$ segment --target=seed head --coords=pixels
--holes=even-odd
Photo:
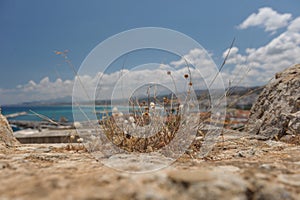
[[[136,122],[135,121],[134,117],[131,116],[127,119],[132,123]]]
[[[142,114],[144,114],[144,116],[149,116],[149,114],[150,113],[146,112]]]
[[[78,143],[82,143],[83,142],[83,138],[78,138],[77,141]]]
[[[153,110],[155,108],[155,104],[156,103],[152,102],[151,101],[150,106]]]
[[[116,107],[115,106],[112,110],[112,112],[116,113],[117,111],[118,113],[118,108]]]
[[[186,79],[190,76],[188,74],[184,74],[184,78]]]

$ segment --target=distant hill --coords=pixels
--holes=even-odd
[[[244,95],[252,91],[253,91],[258,94],[259,93],[263,90],[264,87],[260,86],[248,87],[237,86],[235,87],[231,87],[226,89],[229,91],[229,94],[234,95]]]
[[[247,110],[250,110],[252,106],[255,102],[258,96],[262,91],[264,88],[264,86],[258,86],[254,87],[239,87],[229,88],[227,95],[227,107],[232,108]]]
[[[70,96],[68,96],[66,97],[54,99],[44,100],[37,101],[25,102],[21,103],[21,105],[35,106],[40,105],[71,105],[72,103],[72,97]]]
[[[235,86],[237,87],[231,87],[226,89],[227,93],[227,98],[228,106],[230,107],[239,108],[250,109],[252,105],[256,99],[256,97],[260,94],[264,87],[263,86],[247,87],[239,86]],[[60,98],[47,100],[37,101],[25,102],[19,105],[37,106],[42,105],[72,105],[72,99],[71,95],[66,97]],[[201,106],[205,107],[209,107],[209,91],[207,90],[195,90],[195,93],[198,98],[199,102],[199,104],[204,104]],[[107,105],[111,103],[111,101],[109,100],[96,100],[95,103],[97,105]],[[162,101],[163,100],[163,96],[168,96],[166,97],[171,98],[171,94],[167,95],[158,96],[155,98]],[[85,102],[81,103],[84,104],[89,104],[91,103]],[[143,100],[147,101],[148,99],[144,99],[140,99],[141,101]],[[153,102],[153,98],[151,98],[149,100]]]

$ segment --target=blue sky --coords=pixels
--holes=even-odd
[[[300,2],[288,0],[284,1],[275,0],[263,1],[256,0],[248,1],[233,0],[219,1],[214,0],[206,1],[175,1],[171,0],[135,1],[101,1],[53,0],[49,1],[31,0],[0,0],[0,95],[0,104],[15,103],[67,95],[70,89],[74,75],[70,69],[63,61],[61,57],[54,54],[54,50],[70,50],[68,55],[77,70],[91,50],[99,43],[111,36],[126,30],[141,27],[162,27],[172,29],[186,34],[201,44],[211,55],[217,66],[222,63],[224,53],[235,36],[236,40],[228,65],[224,70],[224,79],[230,79],[230,75],[236,70],[240,69],[246,64],[257,69],[251,72],[244,85],[260,85],[285,65],[289,66],[293,62],[300,62],[294,57],[276,67],[270,67],[275,61],[265,62],[253,59],[267,54],[262,52],[272,48],[272,44],[276,43],[277,50],[281,52],[287,52],[285,57],[289,58],[291,49],[299,49],[299,23],[297,19],[300,15]],[[43,87],[49,91],[53,87],[67,87],[64,91],[43,93]],[[282,44],[282,41],[291,41],[296,46],[279,48],[277,44]],[[252,78],[259,72],[266,72],[266,75],[255,80]],[[258,65],[263,66],[259,70]],[[290,28],[292,23],[294,28]]]

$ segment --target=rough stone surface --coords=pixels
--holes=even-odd
[[[7,119],[1,114],[1,109],[0,112],[0,148],[4,148],[8,146],[14,146],[19,144],[19,143],[15,138],[13,135],[13,132],[9,124],[8,123]]]
[[[268,84],[259,96],[256,102],[252,107],[247,128],[250,133],[259,135],[263,136],[267,139],[279,139],[284,136],[289,135],[300,135],[300,64],[291,67],[287,69],[280,73],[277,73],[274,80]]]
[[[174,163],[166,168],[149,173],[129,173],[118,171],[103,165],[102,160],[97,161],[92,155],[82,150],[78,150],[81,144],[68,144],[74,146],[73,150],[66,148],[67,144],[38,144],[24,145],[0,151],[0,199],[8,200],[13,199],[55,199],[120,199],[125,200],[133,199],[146,200],[157,199],[161,200],[174,199],[224,199],[247,200],[289,199],[296,200],[300,199],[299,175],[300,171],[300,146],[272,140],[263,141],[243,132],[224,131],[224,136],[220,137],[209,157],[194,159],[185,154]],[[122,162],[126,164],[126,160]]]

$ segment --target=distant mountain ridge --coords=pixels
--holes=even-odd
[[[243,96],[243,98],[247,98],[248,97],[247,103],[248,107],[250,103],[253,103],[255,97],[262,91],[264,87],[262,86],[245,87],[243,86],[233,86],[235,87],[226,88],[228,99],[233,100]],[[26,102],[21,103],[16,105],[28,106],[32,106],[53,105],[72,105],[72,97],[70,96],[66,96],[68,97],[65,97],[54,99],[36,101]],[[200,95],[201,97],[206,96],[206,99],[209,95],[209,91],[207,90],[195,90],[195,94],[201,99]],[[96,100],[95,103],[97,105],[106,105],[110,103],[110,100]],[[86,102],[82,104],[88,104],[90,103]]]
[[[24,102],[18,105],[36,105],[34,106],[39,105],[71,105],[72,103],[72,98],[71,96],[67,96],[67,97],[58,98],[56,99],[42,100],[36,101]]]

